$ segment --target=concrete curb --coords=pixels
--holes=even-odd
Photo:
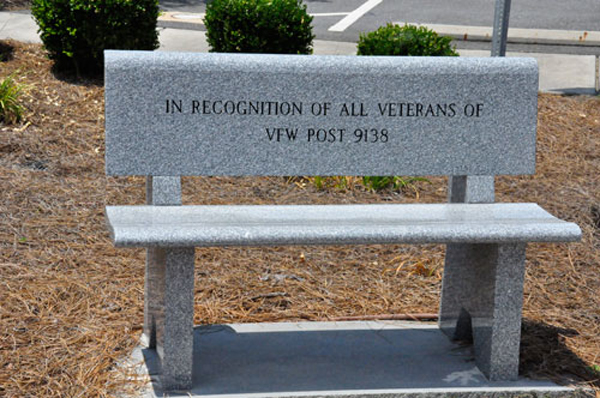
[[[598,47],[598,52],[600,55],[600,32],[591,31],[556,30],[536,29],[509,28],[508,35],[508,43],[555,45],[580,46],[589,47]],[[435,31],[440,35],[449,36],[457,40],[470,41],[491,41],[493,32],[492,27],[476,26],[447,25],[439,24],[414,24],[418,26],[425,26]],[[394,22],[403,26],[404,22]]]
[[[195,13],[173,12],[162,12],[158,19],[158,26],[165,28],[183,29],[192,30],[206,30],[203,23],[204,13]]]

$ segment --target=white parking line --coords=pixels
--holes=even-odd
[[[348,12],[330,12],[328,13],[312,13],[309,15],[316,17],[320,17],[339,16],[345,16],[351,14]]]
[[[342,32],[359,19],[365,14],[375,7],[380,4],[384,0],[369,0],[350,13],[344,18],[336,24],[332,26],[327,30],[337,32]]]

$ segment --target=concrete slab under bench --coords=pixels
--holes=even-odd
[[[548,380],[533,380],[522,377],[515,381],[489,381],[476,367],[472,346],[451,342],[435,324],[403,321],[312,322],[211,325],[195,327],[193,388],[187,393],[168,393],[168,397],[229,398],[291,398],[296,397],[377,398],[488,397],[584,397],[587,392],[570,387],[560,386]],[[151,380],[142,396],[146,398],[164,397],[158,375],[160,367],[155,351],[139,347],[134,354],[136,362],[144,361],[139,370],[150,373]]]

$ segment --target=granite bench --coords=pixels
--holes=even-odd
[[[510,58],[465,59],[454,58],[344,57],[221,54],[190,54],[111,51],[105,52],[106,174],[147,176],[147,206],[106,206],[109,229],[116,247],[147,247],[144,332],[151,348],[156,348],[161,362],[161,382],[166,391],[191,388],[193,337],[194,247],[292,245],[403,244],[443,243],[447,246],[438,326],[452,339],[473,340],[477,366],[491,380],[517,379],[526,243],[578,241],[582,233],[577,225],[559,220],[533,203],[494,203],[494,175],[534,174],[537,106],[537,66],[534,60]],[[448,203],[363,205],[263,206],[181,206],[181,175],[233,176],[388,175],[449,175]]]

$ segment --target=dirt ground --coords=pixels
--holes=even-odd
[[[105,204],[140,204],[144,202],[144,180],[140,178],[108,178],[104,173],[103,87],[98,81],[77,82],[55,76],[40,46],[8,43],[14,50],[6,62],[0,62],[0,79],[12,73],[27,88],[22,99],[26,109],[24,122],[0,128],[0,397],[103,397],[134,389],[136,383],[125,380],[126,373],[115,364],[130,353],[142,331],[144,250],[113,249],[102,214]],[[538,168],[535,176],[497,177],[497,202],[536,202],[560,218],[578,223],[583,231],[583,242],[570,244],[532,244],[528,247],[521,358],[521,374],[599,386],[600,371],[600,102],[598,97],[539,95]],[[233,322],[327,320],[345,317],[437,312],[443,264],[443,246],[384,246],[239,248],[197,249],[195,320],[197,324]],[[398,192],[369,192],[357,178],[349,178],[347,188],[333,181],[320,190],[311,179],[259,178],[184,178],[184,204],[223,204],[230,203],[259,204],[445,202],[447,179],[435,177]]]

